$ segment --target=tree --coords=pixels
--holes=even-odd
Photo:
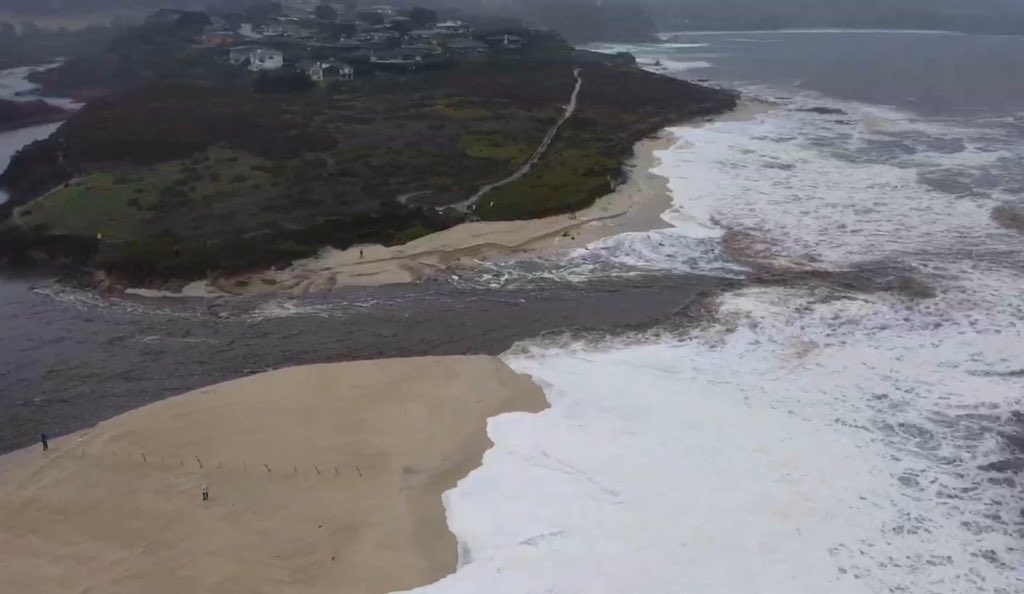
[[[276,2],[259,2],[251,5],[246,11],[246,15],[258,23],[265,21],[283,14],[283,8],[281,4]]]
[[[315,18],[325,21],[335,21],[338,19],[339,15],[337,10],[328,4],[320,4],[315,7],[314,12]]]
[[[198,30],[211,25],[213,20],[205,13],[197,11],[183,11],[175,22],[175,26],[182,29]]]
[[[358,20],[363,23],[370,26],[377,26],[382,25],[386,22],[384,16],[378,12],[374,11],[363,10],[358,12]]]
[[[20,23],[20,32],[23,37],[26,37],[38,35],[41,31],[40,27],[36,23],[29,21],[25,21]]]
[[[414,29],[414,25],[412,21],[408,19],[394,19],[390,24],[390,28],[397,33],[404,36]]]
[[[413,7],[409,12],[409,17],[417,28],[424,29],[437,23],[438,16],[436,11],[421,7]]]
[[[253,89],[258,92],[265,93],[285,93],[303,91],[313,88],[315,86],[313,82],[306,73],[297,71],[286,70],[277,72],[261,72],[253,84]]]

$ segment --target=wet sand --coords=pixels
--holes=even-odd
[[[22,594],[78,592],[177,594],[184,592],[278,592],[385,593],[431,583],[456,569],[456,541],[447,528],[441,495],[476,466],[490,444],[485,432],[487,418],[510,411],[540,411],[547,405],[540,390],[530,379],[516,374],[496,358],[479,356],[375,361],[291,368],[203,389],[129,412],[85,431],[54,440],[45,455],[37,446],[0,457],[0,584]],[[203,484],[209,487],[210,501],[200,499]]]

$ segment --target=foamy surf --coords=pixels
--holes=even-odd
[[[652,592],[1003,592],[1019,592],[1024,585],[1024,558],[1018,545],[1023,526],[1016,486],[984,467],[1008,454],[994,431],[1022,401],[1019,379],[1005,376],[1006,369],[1024,369],[1024,328],[994,324],[979,328],[941,305],[921,307],[889,296],[844,296],[803,289],[753,289],[730,295],[721,304],[719,323],[688,338],[641,346],[556,348],[524,344],[506,358],[512,367],[535,378],[544,388],[552,409],[539,415],[506,415],[492,420],[488,431],[495,444],[482,466],[445,497],[450,525],[462,544],[461,567],[453,576],[416,592]]]
[[[552,407],[539,415],[507,415],[492,419],[488,431],[495,445],[479,468],[445,496],[449,524],[461,543],[459,571],[417,593],[721,592],[962,593],[1024,593],[1024,518],[1016,469],[1024,468],[1024,243],[991,220],[991,209],[1012,199],[1022,158],[1019,139],[1003,128],[926,119],[891,108],[837,101],[800,91],[782,100],[785,108],[751,121],[678,128],[678,144],[661,154],[657,173],[668,178],[675,204],[664,216],[673,228],[611,237],[565,257],[549,272],[579,281],[594,273],[633,274],[637,271],[747,273],[736,257],[756,266],[828,270],[869,268],[910,270],[934,289],[934,297],[917,299],[892,293],[864,294],[811,285],[749,288],[720,297],[715,317],[683,337],[661,334],[596,344],[547,342],[522,343],[504,356],[513,369],[530,375],[544,388]],[[728,237],[744,232],[748,244],[727,250]]]

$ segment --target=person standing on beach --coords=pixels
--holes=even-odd
[[[204,501],[208,501],[209,499],[209,488],[208,486],[205,482],[202,486],[202,500]]]
[[[46,434],[41,432],[40,439],[42,446],[44,452],[48,451],[49,447],[48,446],[48,438]]]

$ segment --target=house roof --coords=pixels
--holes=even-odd
[[[435,51],[435,47],[430,45],[422,44],[406,44],[401,47],[402,51],[422,53],[426,54]]]
[[[468,49],[487,48],[486,44],[483,43],[474,39],[462,38],[454,39],[448,42],[447,47],[457,49]]]

